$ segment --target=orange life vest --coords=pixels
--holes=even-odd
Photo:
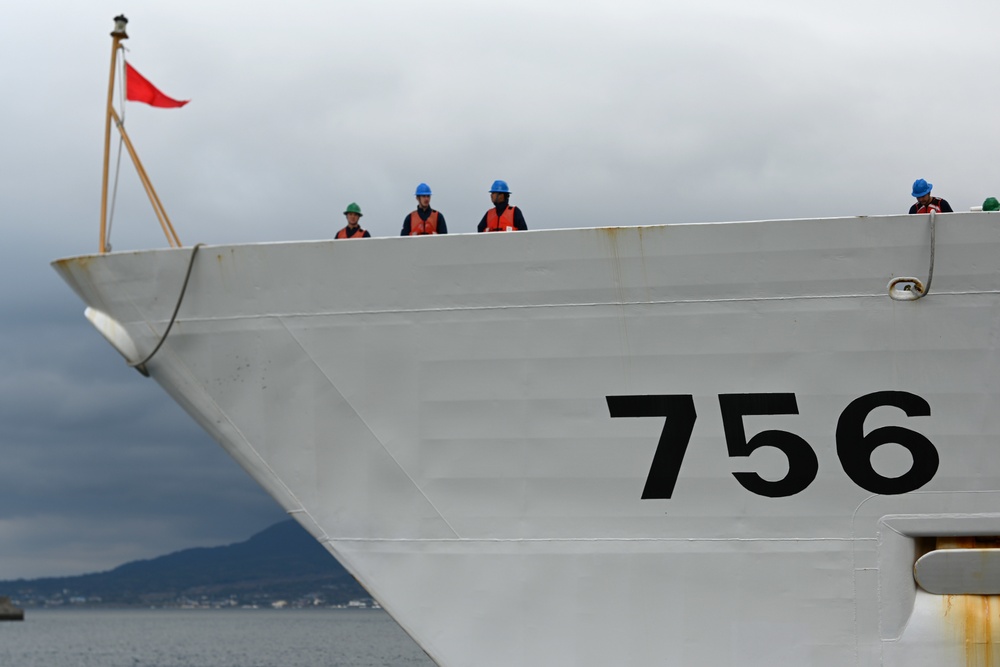
[[[364,236],[365,231],[359,226],[352,232],[348,226],[338,232],[335,238],[339,239],[356,238]]]
[[[495,207],[487,211],[487,219],[486,232],[505,231],[515,231],[514,213],[515,207],[508,205],[502,214],[498,216]]]
[[[436,210],[432,210],[426,221],[422,220],[418,211],[414,210],[410,215],[410,226],[411,228],[410,235],[425,235],[437,233],[437,227],[438,213]]]
[[[932,198],[929,203],[920,207],[915,213],[920,214],[928,213],[934,211],[937,213],[941,213],[942,211],[940,204],[940,199]]]

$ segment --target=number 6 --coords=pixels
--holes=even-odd
[[[899,426],[888,426],[875,429],[865,436],[863,430],[864,421],[874,408],[882,406],[893,406],[901,409],[910,417],[931,415],[930,407],[926,400],[911,393],[899,391],[883,391],[866,395],[852,401],[840,416],[836,432],[837,452],[845,472],[856,484],[873,493],[888,495],[902,494],[919,489],[933,478],[939,468],[939,455],[933,444],[920,433]],[[907,449],[913,458],[913,465],[907,472],[897,478],[888,478],[875,471],[870,459],[876,448],[889,443],[896,443]]]

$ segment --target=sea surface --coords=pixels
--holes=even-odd
[[[28,609],[23,622],[0,622],[0,666],[9,667],[435,667],[433,663],[383,610],[277,610],[265,609],[201,610]]]

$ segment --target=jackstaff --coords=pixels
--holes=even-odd
[[[128,38],[126,27],[128,20],[123,14],[115,17],[115,28],[111,34],[113,40],[106,111],[99,250],[102,255],[108,251],[108,195],[111,125],[113,120],[121,135],[121,139],[131,158],[163,231],[172,247],[182,247],[181,243],[124,127],[124,122],[113,106],[114,86],[118,52],[121,47],[121,41]],[[189,102],[174,99],[164,94],[123,59],[125,74],[125,98],[130,101],[138,101],[162,108],[174,108],[183,106]]]

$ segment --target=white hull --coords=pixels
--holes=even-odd
[[[985,665],[1000,660],[1000,597],[930,594],[915,584],[912,566],[938,535],[1000,535],[1000,218],[982,213],[939,216],[932,293],[921,301],[893,301],[885,293],[891,277],[927,275],[931,239],[926,216],[776,221],[212,247],[201,248],[176,325],[148,367],[152,376],[265,488],[339,559],[439,664],[447,667],[533,665]],[[121,326],[118,349],[152,350],[171,316],[191,250],[162,250],[62,259],[54,265],[88,305]],[[665,420],[612,415],[665,400],[675,430],[666,439],[658,469],[677,473],[670,498],[642,498]],[[918,450],[915,464],[901,444],[883,444],[866,464],[864,437],[882,425],[900,427]],[[685,407],[697,412],[682,459]],[[903,401],[915,411],[854,403],[867,395],[875,404]],[[938,455],[933,464],[921,436]]]

